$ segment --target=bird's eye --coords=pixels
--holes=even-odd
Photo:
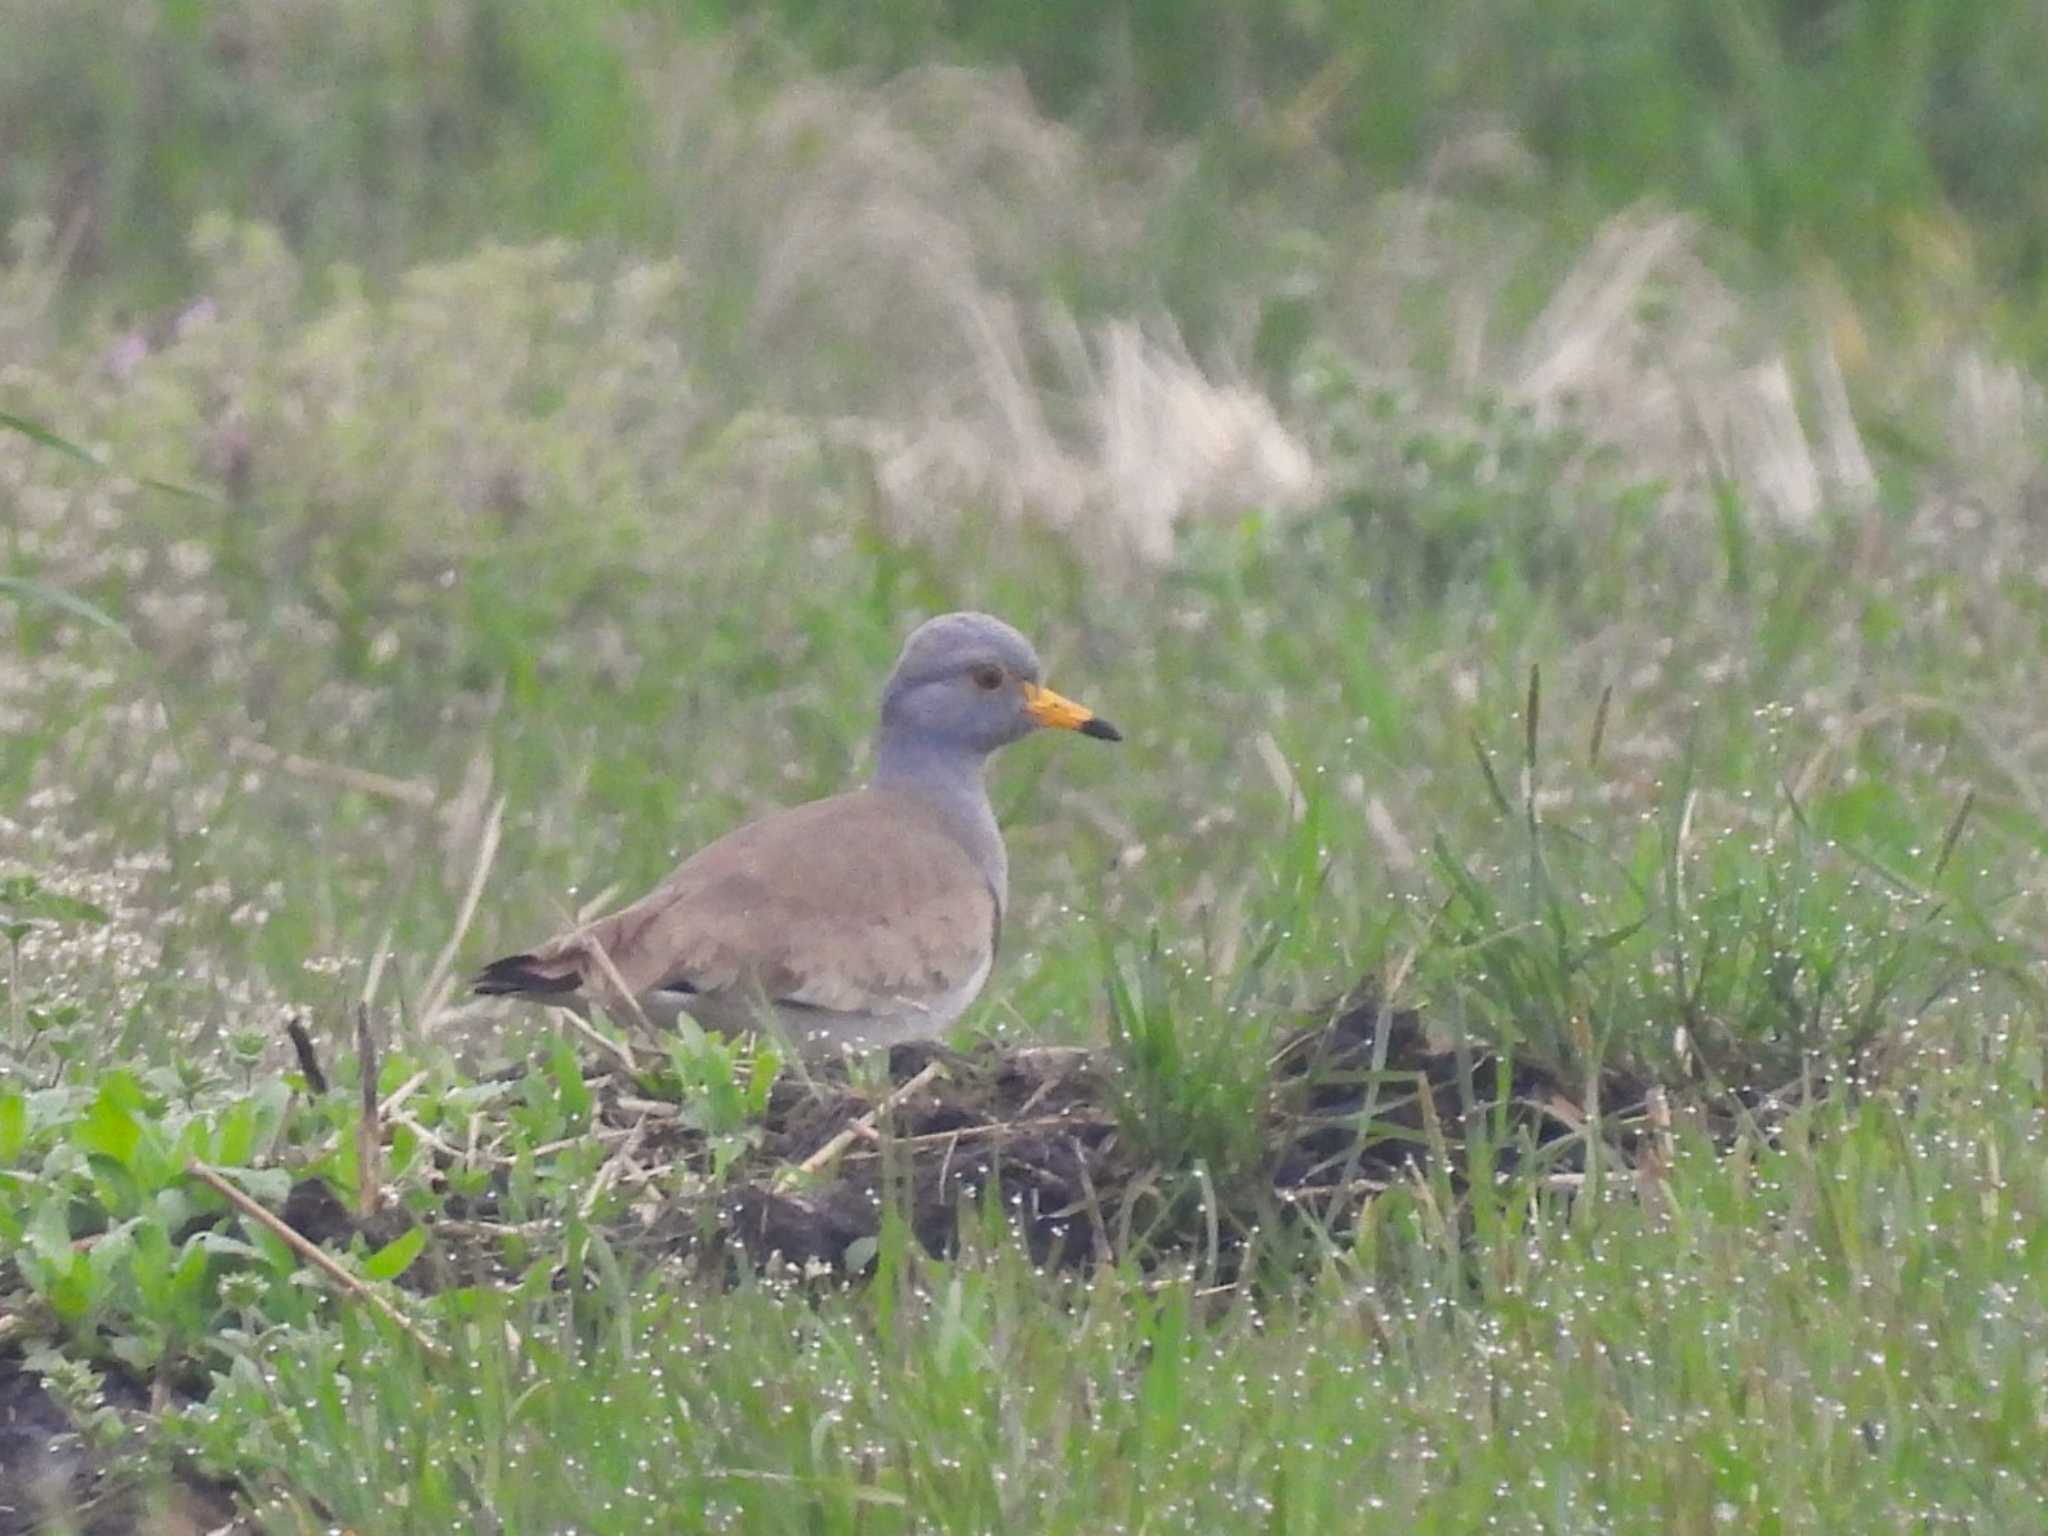
[[[975,686],[984,691],[994,691],[1002,685],[1003,673],[999,667],[992,665],[982,665],[974,668],[970,675]]]

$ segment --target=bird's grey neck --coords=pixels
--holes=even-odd
[[[926,741],[908,747],[885,732],[879,741],[871,788],[911,797],[937,815],[942,825],[960,844],[988,880],[1000,911],[1007,903],[1007,856],[985,786],[985,753],[941,747]]]

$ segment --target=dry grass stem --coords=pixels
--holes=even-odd
[[[498,851],[506,800],[502,795],[492,805],[484,821],[471,874],[456,921],[447,941],[435,961],[422,992],[421,1020],[430,1022],[445,1008],[455,985],[453,970],[455,958],[474,918],[482,893]]]
[[[800,1174],[814,1174],[829,1166],[858,1138],[874,1131],[878,1120],[945,1073],[941,1063],[934,1060],[868,1111],[798,1164],[795,1171]]]
[[[195,1160],[187,1165],[187,1173],[212,1188],[245,1216],[266,1228],[290,1249],[322,1272],[349,1296],[371,1305],[431,1356],[445,1359],[446,1352],[377,1291],[345,1269],[323,1249],[309,1241],[210,1166]]]
[[[436,810],[441,797],[435,787],[422,781],[403,779],[347,765],[325,762],[295,753],[284,752],[251,738],[235,737],[228,744],[232,754],[265,767],[273,768],[290,776],[350,790],[424,810]]]

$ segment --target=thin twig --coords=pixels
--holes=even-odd
[[[1088,1164],[1087,1154],[1076,1137],[1068,1136],[1067,1140],[1076,1162],[1094,1248],[1094,1257],[1098,1263],[1106,1265],[1113,1263],[1114,1258],[1098,1196]]]
[[[447,1353],[383,1296],[343,1267],[334,1259],[224,1177],[219,1171],[196,1159],[187,1165],[187,1174],[210,1186],[244,1215],[263,1226],[295,1252],[321,1270],[346,1293],[371,1304],[429,1354],[445,1360]]]
[[[391,951],[392,930],[387,927],[379,942],[367,972],[363,989],[359,1001],[366,1005],[374,1004]]]
[[[430,1073],[422,1068],[381,1101],[379,1112],[380,1118],[388,1118],[400,1107],[428,1080]]]
[[[619,1159],[615,1156],[605,1162],[592,1180],[579,1207],[579,1217],[587,1222],[600,1199],[619,1179],[622,1169]]]
[[[611,1101],[618,1109],[658,1119],[674,1119],[681,1117],[681,1107],[676,1103],[631,1095],[620,1094]]]
[[[1056,1115],[1007,1121],[997,1121],[892,1139],[895,1145],[912,1148],[948,1142],[966,1142],[1043,1130],[1100,1128],[1114,1123],[1104,1118],[1079,1115],[1070,1111]]]
[[[563,1015],[567,1023],[601,1049],[614,1055],[631,1072],[638,1074],[641,1068],[629,1045],[621,1041],[614,1041],[595,1028],[592,1024],[572,1010],[563,1010]]]
[[[638,1168],[632,1156],[647,1127],[647,1121],[644,1117],[632,1127],[624,1141],[611,1152],[593,1180],[579,1208],[579,1216],[586,1221],[590,1219],[604,1193],[628,1174],[637,1174]]]
[[[407,1130],[425,1145],[457,1162],[465,1161],[464,1153],[407,1113],[399,1112],[388,1116],[389,1123]],[[514,1160],[510,1158],[493,1158],[500,1165],[510,1165]]]
[[[593,933],[586,936],[584,943],[588,953],[594,957],[607,983],[629,1011],[632,1017],[648,1035],[655,1037],[658,1033],[633,991],[628,987],[605,946]],[[619,1055],[629,1071],[637,1075],[641,1069],[629,1046],[613,1046],[614,1053]]]
[[[541,1144],[532,1148],[529,1155],[536,1159],[554,1154],[595,1141],[599,1142],[618,1141],[640,1133],[645,1121],[629,1126],[601,1125],[582,1133]],[[496,1154],[490,1155],[506,1165],[512,1163],[514,1159]]]
[[[276,769],[291,776],[335,785],[425,810],[437,808],[441,797],[434,786],[418,780],[406,780],[344,764],[332,763],[282,751],[251,738],[237,737],[229,741],[230,754]]]
[[[892,1092],[867,1113],[851,1123],[798,1165],[796,1171],[803,1174],[813,1174],[828,1166],[850,1145],[865,1134],[872,1133],[879,1118],[890,1112],[914,1093],[942,1075],[944,1070],[940,1062],[932,1061],[908,1081]]]
[[[501,796],[493,803],[485,820],[469,882],[457,918],[446,943],[436,959],[420,995],[423,1001],[419,1017],[430,1022],[443,1008],[454,985],[452,973],[455,958],[475,916],[486,881],[499,847],[506,798]]]

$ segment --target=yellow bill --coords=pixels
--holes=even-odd
[[[1103,740],[1120,741],[1122,736],[1119,730],[1088,708],[1038,684],[1027,682],[1022,684],[1027,715],[1040,726],[1076,731]]]

